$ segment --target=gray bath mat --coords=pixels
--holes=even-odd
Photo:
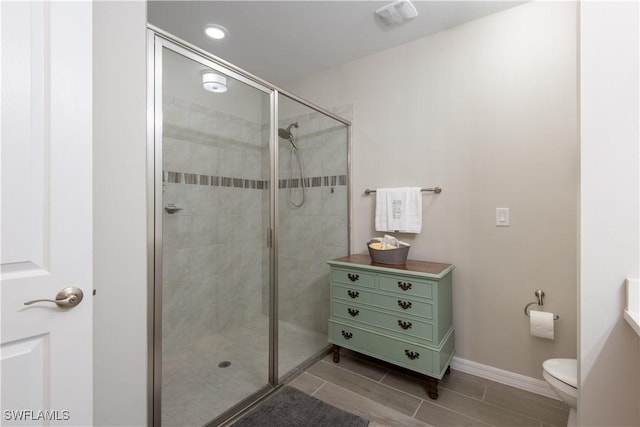
[[[355,415],[337,408],[292,387],[285,386],[275,393],[232,425],[234,427],[296,427],[300,426],[309,427],[364,427],[368,425],[368,421]]]

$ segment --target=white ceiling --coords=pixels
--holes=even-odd
[[[521,4],[526,1],[485,1],[481,0],[459,1],[413,0],[419,16],[404,24],[389,26],[379,20],[373,12],[392,1],[315,1],[309,0],[287,1],[161,1],[148,1],[148,19],[151,24],[201,48],[278,86],[286,87],[286,83],[321,70],[364,56],[400,45],[481,17]],[[229,30],[228,37],[220,41],[211,40],[203,34],[205,24],[220,24]]]

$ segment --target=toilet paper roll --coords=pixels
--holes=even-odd
[[[552,313],[533,310],[529,310],[530,322],[530,331],[531,335],[552,340],[554,340],[554,314]]]

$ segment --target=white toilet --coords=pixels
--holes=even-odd
[[[543,362],[543,376],[557,395],[570,407],[568,426],[577,426],[577,359],[559,359],[550,359]]]

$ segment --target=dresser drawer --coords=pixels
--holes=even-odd
[[[432,288],[438,284],[434,282],[422,280],[417,280],[407,277],[398,276],[378,275],[379,285],[379,289],[382,290],[404,295],[432,299]]]
[[[334,344],[357,351],[400,366],[422,373],[442,378],[439,363],[440,357],[437,351],[432,350],[387,336],[330,320],[329,325],[329,341]]]
[[[433,344],[433,324],[417,320],[373,310],[362,306],[350,305],[334,301],[332,304],[332,317],[338,317],[350,321],[362,323],[365,327],[384,329],[389,333],[407,335],[427,344]]]
[[[375,287],[375,274],[368,273],[357,270],[341,269],[333,268],[332,271],[332,281],[351,285],[355,286],[359,286],[373,288]]]
[[[430,303],[412,300],[405,297],[385,295],[361,290],[355,287],[344,287],[332,283],[332,298],[343,299],[355,304],[366,304],[410,315],[423,317],[430,320],[433,320],[433,305]]]

